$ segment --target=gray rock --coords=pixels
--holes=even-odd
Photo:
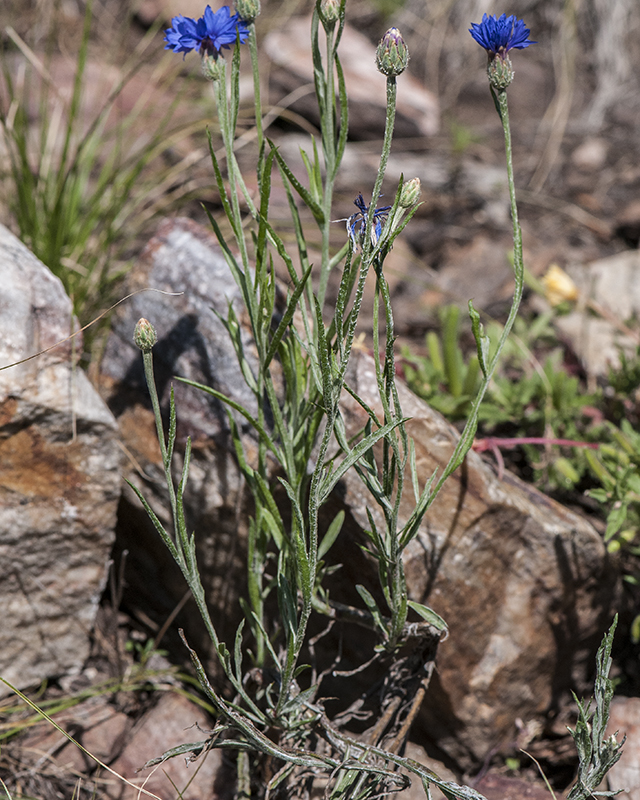
[[[609,723],[606,732],[607,737],[616,734],[619,743],[626,735],[626,741],[622,750],[622,754],[620,759],[607,774],[607,787],[610,791],[621,792],[618,796],[624,800],[640,800],[640,698],[634,697],[615,697],[611,703]]]
[[[500,480],[478,455],[471,453],[462,468],[449,480],[404,556],[410,598],[430,605],[447,619],[451,635],[439,646],[438,665],[424,708],[414,727],[416,734],[432,741],[465,768],[483,759],[489,750],[515,734],[515,721],[541,718],[569,688],[585,687],[602,631],[607,626],[617,586],[617,573],[610,567],[602,539],[589,523],[507,473]],[[130,389],[140,359],[129,342],[137,316],[149,316],[160,332],[157,357],[165,388],[171,371],[207,381],[236,398],[244,397],[242,381],[223,327],[209,306],[224,310],[237,291],[213,238],[188,220],[166,222],[150,244],[140,266],[139,284],[184,292],[180,298],[141,294],[117,317],[102,373],[112,408],[128,396],[128,406],[118,414],[126,444],[148,476],[158,474],[157,452],[147,443],[154,430],[143,396]],[[208,595],[214,615],[229,636],[237,619],[236,601],[245,584],[242,556],[248,503],[243,499],[236,467],[228,452],[224,420],[202,395],[177,386],[180,430],[193,436],[196,443],[189,517],[202,551]],[[327,519],[341,506],[347,513],[343,533],[330,554],[343,565],[330,591],[337,600],[358,582],[373,590],[377,583],[376,566],[365,559],[359,546],[365,543],[366,507],[372,505],[356,474],[349,474],[337,489]],[[444,465],[455,444],[458,432],[403,385],[398,386],[422,481]],[[134,497],[122,546],[132,550],[131,558],[150,572],[128,582],[145,591],[149,585],[174,593],[163,607],[170,610],[184,592],[184,584],[158,581],[169,573],[151,565],[159,544],[137,557],[133,551],[141,539],[141,519],[134,519]],[[350,383],[372,408],[378,407],[373,361],[366,353],[356,351],[350,369]],[[366,421],[361,407],[346,395],[341,408],[350,434],[358,433]],[[166,519],[166,495],[160,484],[144,478],[145,490]],[[408,515],[412,493],[409,480],[401,515]],[[344,648],[358,649],[355,636]],[[144,613],[160,615],[150,606]]]
[[[218,314],[227,316],[230,301],[240,315],[239,292],[213,236],[187,218],[164,222],[142,256],[131,285],[132,290],[150,288],[180,295],[146,291],[136,295],[115,314],[101,369],[101,391],[115,415],[130,459],[124,476],[141,490],[168,531],[172,528],[159,448],[139,351],[131,339],[137,320],[144,315],[156,328],[159,338],[154,350],[154,369],[162,405],[167,417],[169,390],[173,384],[178,410],[178,440],[182,446],[189,435],[194,445],[185,504],[189,528],[196,531],[199,563],[218,630],[225,640],[232,639],[241,616],[237,601],[246,579],[243,557],[247,519],[241,477],[230,448],[226,412],[220,403],[203,393],[172,380],[177,375],[215,386],[252,409],[255,400],[242,380],[235,355]],[[119,516],[115,559],[127,550],[125,599],[126,607],[150,617],[160,627],[185,595],[186,584],[132,491],[125,486]],[[186,652],[174,633],[178,626],[184,627],[191,644],[204,654],[210,644],[193,603],[189,603],[171,628],[170,645],[180,652]],[[251,341],[245,332],[244,339],[250,356]]]
[[[559,330],[571,343],[590,376],[606,376],[610,368],[617,369],[620,365],[620,350],[631,358],[637,351],[640,341],[637,331],[630,331],[626,324],[640,316],[640,282],[638,278],[640,265],[640,251],[630,250],[586,264],[568,267],[567,271],[577,285],[580,295],[575,311],[557,318],[555,324]],[[597,311],[595,317],[591,310]]]
[[[365,36],[347,23],[344,28],[338,51],[344,71],[349,104],[349,132],[352,139],[379,139],[384,132],[386,108],[386,78],[377,70],[375,57],[376,47]],[[263,41],[264,51],[277,69],[272,70],[272,82],[280,85],[285,96],[278,101],[315,123],[318,117],[317,103],[313,87],[314,72],[310,42],[311,17],[290,17],[284,24],[270,31]],[[395,127],[396,136],[434,136],[439,130],[439,106],[437,97],[408,71],[398,77],[397,112]],[[324,31],[320,25],[320,49],[324,51]]]
[[[0,578],[0,606],[4,618],[0,630],[0,675],[20,689],[49,677],[78,671],[88,654],[89,634],[106,577],[107,562],[113,541],[117,505],[120,492],[119,453],[115,420],[80,368],[73,364],[72,345],[68,342],[40,356],[0,372],[0,557],[4,566]],[[71,304],[60,281],[13,235],[0,225],[0,365],[12,364],[68,338],[73,318]]]

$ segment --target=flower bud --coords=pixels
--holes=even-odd
[[[493,58],[489,57],[487,68],[487,72],[490,84],[496,91],[503,91],[510,85],[515,75],[510,58],[507,56],[498,55]]]
[[[261,9],[260,0],[234,0],[234,6],[240,20],[250,23],[254,21],[260,13]]]
[[[339,20],[340,4],[340,0],[321,0],[320,7],[320,13],[323,23],[333,25]]]
[[[141,350],[144,354],[150,352],[157,341],[157,334],[155,329],[151,323],[144,318],[141,318],[136,325],[133,338],[134,342]]]
[[[399,206],[403,208],[409,208],[419,201],[421,190],[421,184],[420,179],[416,177],[404,183],[401,192],[399,202]]]
[[[376,61],[377,67],[380,72],[388,77],[394,77],[401,74],[406,68],[409,60],[409,54],[408,49],[398,29],[392,26],[386,33],[379,44],[376,53]]]

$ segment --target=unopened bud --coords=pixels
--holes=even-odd
[[[420,179],[416,177],[404,183],[401,192],[399,202],[400,207],[405,208],[410,208],[419,200],[421,192],[421,184]]]
[[[406,68],[409,60],[409,54],[408,49],[398,29],[392,26],[386,33],[379,44],[376,53],[376,62],[378,70],[388,77],[394,77],[401,74]]]
[[[234,0],[234,6],[240,20],[247,22],[253,22],[260,13],[261,9],[260,0]]]
[[[340,4],[340,0],[321,0],[320,7],[320,14],[322,19],[325,24],[333,25],[339,20]]]
[[[157,341],[157,334],[155,329],[149,321],[144,318],[141,318],[136,325],[133,338],[135,344],[144,353],[150,352]]]

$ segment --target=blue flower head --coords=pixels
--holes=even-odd
[[[513,15],[509,16],[503,13],[499,18],[494,15],[488,16],[485,12],[481,24],[473,23],[469,30],[472,36],[487,52],[491,61],[497,57],[504,59],[511,49],[523,49],[536,42],[528,40],[530,31],[522,20],[518,19]]]
[[[224,6],[214,13],[208,4],[203,16],[197,20],[179,15],[173,18],[171,27],[165,31],[165,49],[170,49],[176,52],[185,54],[195,49],[202,55],[209,55],[215,59],[221,49],[236,43],[238,36],[240,43],[245,43],[249,34],[248,23],[240,19],[237,14],[231,15],[229,6]]]
[[[354,203],[357,207],[358,211],[347,218],[347,230],[349,237],[353,243],[354,247],[361,246],[363,242],[368,218],[369,210],[365,203],[363,196],[359,193]],[[376,244],[381,235],[383,226],[388,216],[388,212],[393,206],[385,206],[375,210],[373,214],[373,225],[371,231],[372,244]]]

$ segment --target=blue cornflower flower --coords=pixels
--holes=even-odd
[[[171,27],[165,31],[165,49],[171,49],[175,52],[181,52],[185,54],[193,50],[198,50],[201,55],[209,55],[216,59],[219,51],[223,48],[235,44],[239,35],[240,44],[245,42],[249,35],[248,23],[240,19],[237,14],[231,15],[229,6],[224,6],[214,13],[208,4],[203,16],[197,20],[179,15],[173,18]]]
[[[503,59],[511,49],[523,49],[536,42],[528,40],[530,29],[526,28],[525,23],[514,15],[508,16],[503,13],[499,18],[493,15],[489,17],[485,12],[481,24],[473,23],[469,31],[474,39],[486,50],[491,60],[498,56]]]
[[[360,192],[354,202],[359,211],[347,218],[347,231],[350,238],[356,248],[363,243],[368,218],[369,210]],[[373,225],[371,231],[371,236],[374,246],[380,237],[384,223],[392,206],[385,206],[375,210],[373,214]]]

